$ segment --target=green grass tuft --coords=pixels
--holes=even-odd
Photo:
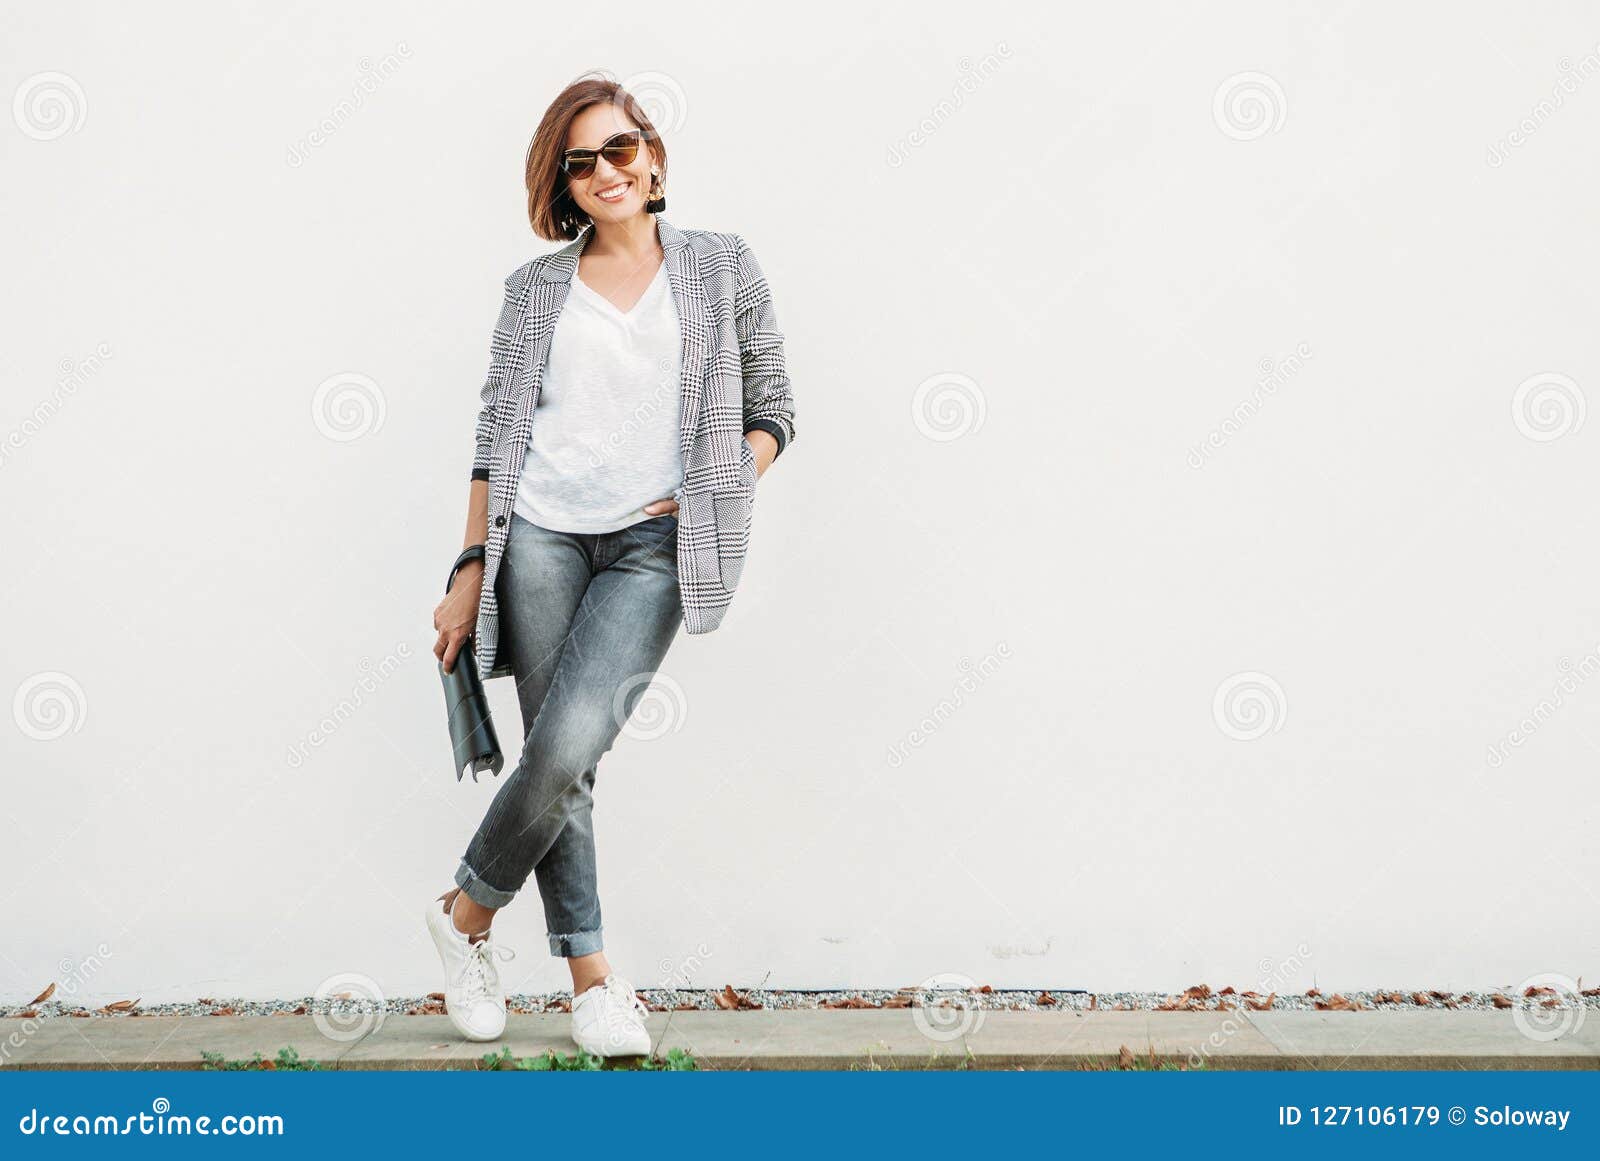
[[[280,1049],[273,1060],[264,1059],[258,1051],[251,1060],[227,1060],[221,1053],[201,1051],[202,1070],[236,1071],[243,1070],[278,1071],[316,1071],[325,1069],[322,1064],[314,1060],[302,1060],[294,1047],[285,1047]]]
[[[679,1048],[670,1049],[665,1057],[644,1057],[615,1060],[594,1055],[582,1050],[572,1055],[555,1053],[552,1049],[533,1057],[515,1057],[508,1046],[496,1053],[489,1053],[480,1058],[479,1069],[490,1071],[696,1071],[699,1067],[690,1051]]]

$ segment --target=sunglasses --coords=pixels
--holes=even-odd
[[[597,149],[578,148],[566,150],[561,157],[560,168],[571,179],[582,180],[593,175],[598,159],[602,155],[614,167],[621,168],[633,163],[637,156],[642,138],[642,132],[636,129],[617,133],[610,137]]]

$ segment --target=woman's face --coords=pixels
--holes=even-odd
[[[594,172],[585,179],[568,179],[570,191],[578,207],[597,222],[621,222],[643,212],[649,190],[652,158],[646,142],[642,142],[633,163],[618,168],[602,155],[598,158]],[[575,117],[569,128],[566,149],[597,149],[613,134],[639,128],[613,103],[588,106]]]

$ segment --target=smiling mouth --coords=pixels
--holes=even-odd
[[[596,192],[595,196],[600,200],[607,202],[616,202],[626,195],[632,183],[628,182],[623,182]]]

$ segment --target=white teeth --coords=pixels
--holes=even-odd
[[[603,200],[617,200],[626,193],[629,183],[623,183],[617,186],[610,187],[606,190],[597,192],[596,196]]]

